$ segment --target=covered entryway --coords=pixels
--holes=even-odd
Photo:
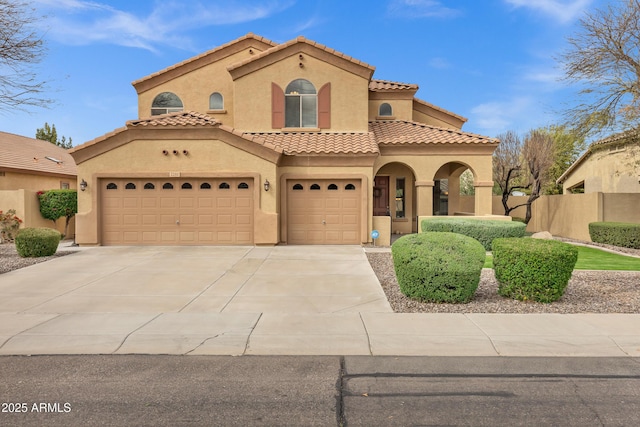
[[[253,213],[254,183],[252,178],[232,178],[128,179],[100,179],[102,239],[102,245],[178,245],[253,244]]]
[[[297,180],[287,180],[287,243],[292,244],[361,244],[361,204],[362,190],[361,181],[356,179],[301,179]]]

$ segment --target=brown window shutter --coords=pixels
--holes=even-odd
[[[285,98],[284,91],[277,84],[272,82],[272,128],[276,129],[280,129],[284,127],[285,121]]]
[[[331,127],[331,83],[327,83],[321,87],[318,93],[318,127],[322,129],[327,129]]]

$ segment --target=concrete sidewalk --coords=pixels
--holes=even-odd
[[[20,270],[0,275],[0,354],[170,354],[219,355],[357,355],[466,356],[563,356],[640,357],[640,314],[394,314],[360,246],[283,246],[266,248],[256,247],[107,247],[93,248]]]

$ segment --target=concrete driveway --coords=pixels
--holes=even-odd
[[[393,313],[362,248],[357,246],[282,246],[275,247],[97,247],[12,272],[0,275],[0,355],[43,354],[178,354],[201,355],[351,355],[434,356],[555,356],[640,357],[640,314],[435,314]]]
[[[364,312],[393,312],[360,246],[279,246],[275,247],[96,247],[0,276],[0,354],[47,353],[110,353],[114,352],[185,353],[207,342],[223,354],[245,354],[249,334],[254,331],[259,319],[266,321],[265,335],[269,335],[268,321],[274,322],[282,336],[282,325],[296,329],[298,321],[327,332],[326,322],[316,320],[332,313],[339,316],[329,321],[344,336],[347,347],[352,346],[348,323],[357,322],[359,336],[364,332],[359,315]],[[337,349],[341,340],[333,342]]]

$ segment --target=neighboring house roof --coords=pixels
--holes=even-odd
[[[0,132],[0,170],[13,170],[18,172],[50,175],[63,175],[76,177],[77,173],[76,163],[67,150],[50,142],[26,137],[4,132]]]
[[[377,143],[373,132],[361,133],[331,133],[309,132],[255,133],[247,132],[242,134],[243,137],[252,141],[257,142],[270,144],[282,149],[283,154],[290,155],[361,154],[378,154],[379,152]]]
[[[374,121],[369,123],[369,129],[374,133],[378,144],[387,145],[432,144],[477,144],[490,145],[499,143],[498,139],[483,136],[454,129],[437,127],[410,121],[395,120],[391,121],[382,120],[380,121]]]
[[[607,146],[616,145],[624,145],[632,143],[640,143],[640,128],[637,128],[612,135],[597,141],[593,142],[583,154],[556,180],[556,184],[561,184],[587,159],[596,151]]]
[[[382,91],[380,92],[388,91],[396,91],[400,90],[417,91],[419,88],[417,84],[412,84],[396,82],[388,81],[384,80],[372,79],[369,84],[369,91]]]
[[[234,80],[259,69],[271,63],[274,63],[289,55],[290,48],[303,51],[309,54],[316,53],[324,54],[324,59],[333,58],[334,65],[371,80],[375,67],[321,44],[298,35],[298,37],[285,43],[280,44],[243,61],[232,65],[227,68]]]
[[[267,49],[277,45],[277,43],[252,33],[249,33],[243,36],[198,55],[132,82],[138,93],[142,92],[177,77],[210,64],[246,48],[250,46],[254,46],[261,49]]]

